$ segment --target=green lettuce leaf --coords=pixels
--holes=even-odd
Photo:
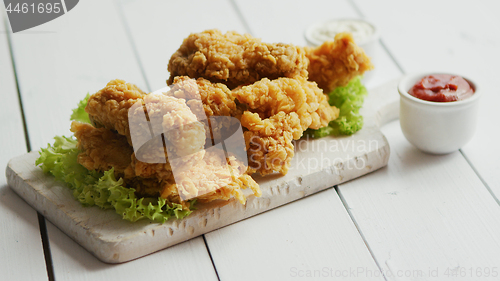
[[[167,204],[166,200],[162,198],[137,198],[135,195],[135,189],[124,187],[123,179],[116,179],[114,173],[114,168],[102,173],[88,170],[77,162],[77,156],[79,152],[76,140],[72,138],[57,136],[53,145],[49,144],[47,148],[40,149],[40,157],[36,160],[35,164],[40,165],[43,171],[51,174],[59,181],[65,182],[67,186],[73,190],[73,196],[85,206],[98,206],[104,209],[113,209],[125,219],[131,221],[135,221],[146,218],[152,221],[163,223],[173,217],[181,219],[189,215],[193,211],[184,209],[180,204]]]
[[[89,171],[77,162],[77,157],[80,152],[78,148],[76,139],[62,136],[56,136],[54,144],[48,144],[47,148],[42,148],[39,157],[34,164],[39,165],[44,172],[52,174],[56,180],[66,183],[69,188],[73,190],[73,196],[85,206],[97,206],[104,209],[113,209],[126,220],[135,221],[142,219],[148,219],[156,222],[163,223],[170,218],[174,218],[181,219],[189,215],[193,211],[184,209],[180,204],[168,203],[162,198],[137,198],[135,195],[135,189],[125,187],[122,179],[116,179],[114,173],[114,168],[103,173],[95,171]],[[87,119],[89,121],[87,113],[83,110],[86,106],[89,95],[79,103],[78,108],[74,110],[70,119],[83,122]],[[195,200],[192,200],[190,205],[194,206]]]
[[[363,116],[359,114],[359,109],[363,106],[364,99],[368,92],[361,82],[361,76],[353,78],[345,87],[338,87],[329,94],[329,101],[330,105],[336,106],[340,111],[339,117],[335,120],[331,121],[327,127],[324,127],[317,130],[311,129],[306,130],[305,134],[314,138],[319,138],[331,135],[337,136],[342,135],[351,135],[360,130],[363,126]]]
[[[74,109],[73,110],[70,119],[72,121],[77,121],[85,123],[91,123],[88,115],[86,111],[85,113],[85,108],[87,104],[89,97],[90,99],[90,94],[86,94],[88,95],[82,100],[78,103],[78,107]]]

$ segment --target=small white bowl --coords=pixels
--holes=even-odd
[[[362,24],[366,25],[372,28],[372,33],[364,38],[358,39],[354,37],[356,44],[362,48],[370,59],[372,63],[376,66],[376,61],[378,49],[378,42],[380,35],[378,30],[376,26],[372,23],[368,21],[360,19],[348,18],[342,18],[338,19],[334,19],[326,21],[318,22],[308,27],[305,32],[305,36],[306,40],[310,46],[316,47],[321,45],[324,41],[329,40],[334,40],[334,34],[331,36],[326,36],[321,39],[314,34],[326,26],[340,22],[345,21],[358,22]],[[373,76],[374,70],[365,73],[364,76],[364,83]],[[337,30],[334,33],[342,32],[346,30]]]
[[[482,94],[480,89],[476,83],[472,80],[462,76],[471,86],[474,90],[474,94],[470,97],[463,100],[451,102],[435,102],[422,100],[413,96],[408,93],[413,86],[424,77],[429,75],[444,74],[458,75],[449,73],[438,73],[431,72],[407,75],[401,79],[398,86],[398,90],[400,95],[400,124],[404,135],[409,142],[421,150],[428,153],[435,154],[446,154],[456,151],[468,142],[473,136],[476,130],[478,110],[478,102]]]

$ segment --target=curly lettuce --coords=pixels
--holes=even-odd
[[[335,106],[341,111],[338,118],[330,122],[328,126],[316,130],[308,129],[305,134],[315,138],[319,138],[331,135],[337,136],[342,135],[351,135],[363,128],[363,116],[358,113],[363,104],[365,96],[369,93],[361,82],[361,75],[352,79],[345,87],[338,87],[329,94],[329,101],[330,105]]]
[[[82,100],[78,103],[78,107],[72,110],[72,114],[71,115],[70,120],[74,121],[78,121],[84,123],[91,123],[88,115],[86,111],[85,113],[85,108],[87,104],[89,97],[90,99],[90,94],[86,94],[88,95]]]
[[[167,203],[165,199],[161,198],[137,198],[135,194],[135,189],[125,187],[122,179],[116,179],[114,173],[114,168],[103,173],[95,171],[88,170],[77,162],[77,157],[80,152],[77,145],[77,141],[73,138],[61,136],[56,136],[54,144],[48,144],[47,148],[42,148],[40,152],[40,157],[36,160],[35,164],[40,166],[44,172],[52,174],[56,180],[66,183],[69,188],[73,190],[73,197],[86,206],[97,206],[103,209],[113,209],[125,219],[133,222],[142,219],[148,219],[156,222],[163,223],[173,217],[181,219],[189,215],[193,211],[184,209],[180,204],[172,203]],[[78,108],[74,110],[71,119],[84,122],[89,119],[87,113],[84,111],[89,95],[84,100],[79,103]],[[194,206],[194,199],[190,204]]]

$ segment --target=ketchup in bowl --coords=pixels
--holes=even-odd
[[[463,100],[469,98],[474,94],[474,90],[466,80],[459,76],[444,74],[438,74],[434,75],[430,75],[425,77],[414,85],[408,93],[417,98],[428,101],[439,102],[450,102]]]

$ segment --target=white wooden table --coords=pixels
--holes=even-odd
[[[131,81],[150,91],[164,86],[168,75],[166,68],[170,56],[189,33],[214,28],[247,32],[268,42],[285,42],[305,46],[304,29],[316,21],[342,17],[365,18],[375,23],[381,32],[376,72],[367,85],[370,89],[413,71],[449,71],[475,78],[484,92],[477,135],[461,150],[445,156],[432,156],[420,152],[404,139],[397,120],[382,128],[392,147],[389,166],[371,174],[137,260],[120,265],[108,265],[99,261],[38,214],[8,187],[4,175],[0,172],[0,280],[174,280],[286,280],[309,279],[364,280],[500,280],[500,148],[498,144],[500,113],[499,67],[500,63],[500,2],[496,0],[459,1],[429,0],[410,1],[382,0],[289,1],[255,0],[172,1],[156,0],[100,1],[89,0],[81,2],[66,15],[44,25],[12,35],[4,11],[0,10],[0,167],[4,167],[10,158],[44,146],[56,135],[68,135],[70,111],[87,92],[95,92],[111,79],[120,78]]]

